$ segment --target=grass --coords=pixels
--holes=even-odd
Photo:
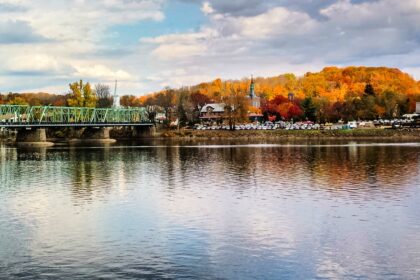
[[[232,131],[208,130],[204,131],[198,130],[194,130],[166,131],[162,132],[160,136],[166,138],[230,138],[234,139],[241,138],[384,138],[402,138],[407,137],[420,139],[420,130],[404,130],[382,129],[356,129],[352,130],[273,130],[264,130]]]

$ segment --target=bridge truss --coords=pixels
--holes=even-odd
[[[38,106],[12,105],[0,105],[0,127],[25,127],[72,126],[122,126],[151,125],[150,121],[147,116],[146,108],[94,108],[72,107]]]

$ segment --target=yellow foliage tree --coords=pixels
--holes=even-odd
[[[69,84],[70,90],[70,96],[67,100],[68,105],[72,107],[96,107],[97,98],[95,93],[92,89],[90,83],[86,83],[85,85],[81,79],[80,82],[75,82],[71,84]]]

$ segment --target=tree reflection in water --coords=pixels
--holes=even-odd
[[[0,146],[0,236],[0,279],[12,275],[17,271],[30,271],[41,278],[46,275],[56,278],[93,276],[99,279],[105,275],[114,278],[257,278],[262,276],[295,279],[333,278],[345,279],[352,275],[365,279],[414,279],[420,263],[419,221],[420,151],[418,144],[399,144],[395,145],[331,142],[292,142],[274,145],[204,145],[210,143],[151,143],[102,147],[58,147],[36,150],[25,150]]]

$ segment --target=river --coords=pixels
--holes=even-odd
[[[0,145],[0,279],[309,279],[420,279],[420,143],[388,143],[338,142],[237,145],[204,143],[148,142],[101,147],[57,147],[37,149],[21,149]]]

